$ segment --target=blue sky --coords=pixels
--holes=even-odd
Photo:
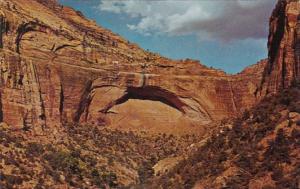
[[[275,5],[276,0],[217,0],[213,1],[209,0],[165,0],[161,1],[145,0],[125,0],[121,1],[109,0],[59,0],[64,5],[69,6],[81,11],[88,18],[96,21],[99,25],[109,29],[119,34],[130,41],[138,44],[143,48],[173,59],[181,59],[190,58],[200,60],[202,64],[223,70],[229,73],[237,73],[247,66],[253,64],[262,59],[267,57],[267,46],[268,22],[271,12]]]

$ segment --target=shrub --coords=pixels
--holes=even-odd
[[[278,167],[275,167],[271,176],[273,180],[277,181],[281,179],[282,179],[283,175],[283,172],[281,167],[277,166]]]
[[[290,162],[289,153],[289,147],[287,138],[286,138],[282,129],[279,129],[276,136],[275,141],[271,141],[268,148],[264,154],[266,162],[267,160],[268,162],[268,163],[272,164],[272,162],[283,162],[288,163]]]
[[[144,182],[154,174],[154,170],[152,168],[152,164],[148,162],[144,162],[140,168],[138,170],[139,179],[141,183],[146,183]]]
[[[75,174],[80,174],[81,172],[81,170],[79,166],[79,161],[78,159],[73,157],[70,153],[62,151],[58,151],[56,152],[52,152],[46,155],[45,158],[49,163],[54,170],[62,170],[68,173]]]
[[[115,173],[109,172],[110,173],[106,173],[102,174],[102,178],[106,184],[107,183],[108,183],[110,187],[116,187],[117,185],[117,177]]]
[[[44,148],[42,144],[36,143],[32,142],[34,143],[29,143],[26,149],[26,154],[29,155],[38,156],[44,153]]]
[[[266,185],[261,188],[263,189],[275,189],[277,188],[271,185]]]
[[[20,176],[8,175],[2,175],[4,179],[5,181],[6,179],[7,184],[11,185],[15,186],[13,185],[18,185],[22,184],[23,180]]]
[[[250,112],[247,110],[246,110],[243,112],[242,119],[245,120],[249,119],[250,115]]]

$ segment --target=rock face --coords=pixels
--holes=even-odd
[[[34,0],[1,0],[0,5],[0,38],[1,88],[0,119],[17,128],[32,129],[37,132],[60,125],[65,122],[76,122],[103,125],[108,125],[113,128],[120,128],[142,130],[150,130],[156,132],[173,132],[191,131],[213,121],[237,114],[244,109],[252,106],[257,100],[254,94],[260,83],[264,61],[236,75],[228,75],[221,71],[208,68],[193,60],[184,60],[174,61],[146,51],[115,34],[98,26],[92,21],[85,19],[81,13],[70,8],[61,6],[54,1]],[[290,16],[290,18],[297,21],[297,17]],[[288,13],[294,15],[292,9]]]
[[[297,0],[283,0],[279,1],[271,16],[270,21],[270,29],[268,46],[269,52],[269,60],[264,72],[264,77],[262,83],[262,87],[261,94],[264,95],[268,93],[272,93],[276,92],[281,89],[289,87],[294,81],[298,82],[300,79],[300,2]]]

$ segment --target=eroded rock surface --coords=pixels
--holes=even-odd
[[[57,126],[65,122],[77,122],[101,125],[109,125],[114,128],[136,129],[141,128],[160,132],[185,131],[191,132],[195,129],[204,129],[200,126],[222,118],[235,115],[252,106],[257,100],[255,93],[260,83],[264,61],[236,75],[228,75],[221,71],[208,68],[193,60],[184,60],[174,61],[146,51],[110,31],[96,25],[94,21],[88,20],[79,12],[67,7],[63,7],[54,1],[32,0],[0,0],[0,20],[1,88],[1,116],[3,120],[17,128],[32,129],[37,132]]]
[[[282,0],[284,1],[279,1],[271,16],[270,21],[270,28],[268,45],[269,53],[269,60],[264,72],[264,77],[262,83],[262,95],[269,93],[273,93],[284,88],[288,88],[294,82],[299,82],[300,78],[300,12],[300,4],[298,0]]]

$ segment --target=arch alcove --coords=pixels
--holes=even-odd
[[[156,86],[134,87],[129,87],[125,89],[121,89],[117,87],[108,86],[104,87],[101,87],[94,89],[93,94],[87,113],[88,113],[87,120],[94,120],[94,124],[102,118],[106,120],[108,126],[115,129],[141,131],[160,133],[169,133],[176,134],[193,133],[197,130],[201,131],[205,128],[201,127],[200,120],[196,120],[191,118],[188,113],[192,108],[181,98],[175,94],[165,89]],[[198,118],[209,119],[202,112],[194,110],[194,114],[199,114]]]

